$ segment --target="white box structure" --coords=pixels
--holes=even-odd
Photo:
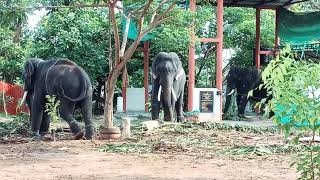
[[[200,112],[199,116],[199,120],[202,121],[221,121],[220,114],[221,114],[220,107],[220,97],[222,96],[217,95],[218,88],[194,88],[193,101],[193,111],[198,111]],[[207,100],[203,99],[201,101],[200,96],[200,92],[205,98],[206,96],[210,99]],[[199,106],[202,104],[202,107]],[[210,100],[211,98],[211,102],[210,104]],[[206,104],[207,102],[207,106]]]
[[[145,101],[144,88],[128,88],[127,90],[126,109],[128,111],[145,111]]]

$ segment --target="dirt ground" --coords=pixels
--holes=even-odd
[[[2,180],[21,179],[103,179],[231,179],[289,179],[287,180],[297,179],[298,175],[294,169],[288,167],[293,159],[288,155],[279,155],[236,157],[221,157],[201,158],[185,155],[160,153],[156,154],[134,154],[112,153],[99,152],[95,149],[108,142],[104,141],[66,140],[68,141],[44,142],[33,142],[17,144],[0,144],[0,174]]]
[[[273,153],[260,155],[259,153],[249,153],[237,155],[230,155],[216,153],[228,150],[236,150],[238,153],[238,147],[251,147],[266,146],[271,147],[275,145],[280,148],[285,144],[282,134],[242,132],[239,131],[210,128],[205,128],[198,126],[187,126],[167,126],[150,134],[141,133],[140,128],[133,130],[133,136],[131,140],[124,141],[80,140],[66,140],[62,138],[55,141],[32,141],[27,137],[10,138],[6,139],[0,138],[0,180],[6,180],[21,179],[25,180],[30,179],[52,180],[67,179],[81,180],[96,179],[155,179],[159,180],[164,179],[197,179],[238,180],[257,179],[268,180],[273,179],[290,180],[298,178],[298,174],[294,167],[290,168],[290,164],[294,161],[295,153]],[[120,145],[122,147],[123,143],[132,144],[148,145],[147,151],[140,151],[140,153],[108,152],[99,152],[98,149],[104,146]],[[139,152],[139,149],[135,149],[134,152]]]

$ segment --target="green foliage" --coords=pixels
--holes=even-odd
[[[313,152],[313,154],[309,153],[309,154],[300,152],[298,156],[298,162],[293,163],[292,165],[297,164],[297,170],[301,172],[301,176],[299,179],[307,180],[312,179],[312,180],[316,179],[320,179],[320,145],[316,145],[314,146],[308,147],[307,151],[312,152]]]
[[[59,119],[58,112],[58,108],[60,104],[60,101],[56,99],[56,96],[55,95],[51,96],[50,95],[46,95],[47,103],[45,105],[45,113],[46,111],[51,119],[51,122],[54,123],[54,122],[58,122],[60,118]]]
[[[236,48],[236,55],[232,59],[232,63],[239,66],[253,66],[253,48],[255,48],[255,9],[243,8],[229,8],[225,10],[225,24],[224,43],[225,47]],[[261,47],[265,47],[272,48],[274,45],[275,13],[272,11],[263,10],[261,13]]]
[[[2,73],[3,79],[4,81],[9,82],[13,82],[16,78],[21,76],[21,68],[22,68],[26,53],[26,51],[21,45],[17,44],[13,41],[13,38],[14,32],[12,31],[8,28],[1,28],[1,25],[0,27],[0,72]]]
[[[5,122],[0,122],[0,136],[9,136],[12,134],[27,134],[29,130],[30,126],[29,116],[26,114],[22,114],[18,116],[13,116],[9,117],[13,120],[9,120]]]
[[[320,132],[320,109],[319,111],[320,104],[318,90],[320,87],[320,64],[316,64],[308,61],[295,61],[292,56],[289,45],[281,52],[280,56],[276,57],[265,69],[262,75],[264,83],[269,92],[267,93],[272,93],[273,97],[268,106],[268,108],[275,112],[274,120],[284,129],[287,136],[293,128],[295,128],[303,132],[310,132],[313,138],[308,145],[308,153],[310,154],[305,153],[299,156],[298,169],[301,173],[301,179],[315,179],[320,178],[319,173],[319,167],[320,163],[319,159],[320,153],[318,146],[315,144],[314,139],[316,133]],[[297,139],[301,136],[298,135]]]
[[[307,0],[309,1],[304,1],[300,3],[297,3],[291,6],[290,9],[291,11],[300,12],[313,12],[320,11],[320,4],[319,0]]]
[[[40,57],[46,59],[56,57],[63,57],[68,58],[84,68],[89,75],[93,83],[96,82],[97,77],[105,77],[108,68],[107,59],[108,53],[107,48],[109,44],[107,34],[108,36],[107,10],[103,9],[60,9],[55,11],[54,11],[42,19],[38,28],[34,33],[31,55],[32,56]]]

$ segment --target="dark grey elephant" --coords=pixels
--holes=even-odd
[[[62,118],[68,122],[72,133],[78,136],[83,133],[80,127],[74,117],[74,112],[77,107],[81,108],[82,115],[84,119],[85,127],[85,135],[86,139],[92,139],[94,135],[94,131],[92,121],[92,88],[90,80],[86,72],[80,67],[73,62],[66,59],[43,60],[38,58],[31,58],[25,62],[23,70],[24,93],[22,103],[26,100],[30,110],[31,128],[33,136],[39,136],[40,132],[43,133],[47,132],[50,124],[50,119],[48,115],[45,111],[46,95],[55,95],[60,102],[59,113]]]
[[[236,98],[238,110],[238,117],[243,118],[247,118],[244,114],[245,108],[247,104],[248,100],[256,101],[257,102],[261,101],[261,99],[266,98],[268,98],[266,102],[272,98],[271,95],[269,98],[266,89],[263,88],[259,89],[260,84],[263,84],[262,77],[261,75],[263,71],[252,68],[245,68],[234,66],[233,65],[230,69],[228,74],[226,78],[227,80],[226,100],[225,105],[223,111],[224,115],[228,110],[230,105],[231,100],[231,96],[234,92],[236,89],[237,93]],[[248,98],[248,93],[252,90],[253,90],[253,96]]]
[[[175,107],[177,119],[178,123],[184,119],[183,114],[183,100],[184,88],[186,80],[186,75],[181,63],[180,59],[176,53],[172,52],[168,53],[164,52],[159,52],[153,60],[152,67],[152,119],[159,119],[160,105],[162,105],[164,112],[164,121],[173,121],[174,119],[173,113]]]

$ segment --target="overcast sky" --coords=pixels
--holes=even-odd
[[[38,24],[41,19],[47,12],[45,9],[40,9],[42,10],[35,10],[32,14],[28,15],[28,27],[32,29],[35,28],[37,24]]]

